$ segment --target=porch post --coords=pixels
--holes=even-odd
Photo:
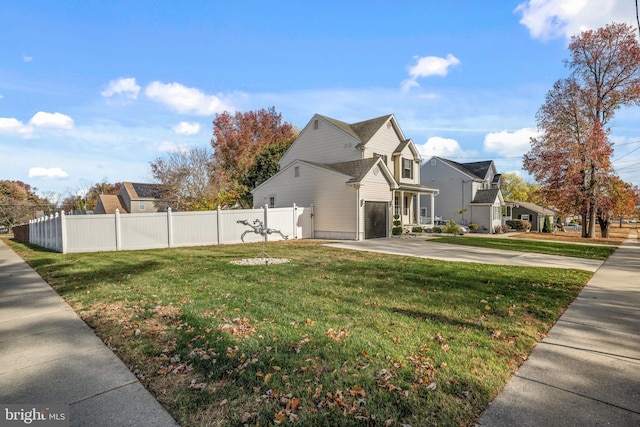
[[[435,221],[434,210],[435,202],[434,204],[435,194],[432,192],[430,196],[430,214],[431,224],[433,227]]]

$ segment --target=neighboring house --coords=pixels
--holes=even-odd
[[[163,190],[162,185],[158,184],[141,183],[123,182],[117,195],[100,195],[94,213],[97,214],[111,214],[115,213],[116,209],[121,213],[136,213],[163,212],[167,210],[167,204],[162,199]]]
[[[496,227],[502,225],[502,208],[504,201],[500,188],[502,184],[501,175],[497,173],[494,161],[486,161],[466,163],[459,163],[439,157],[434,156],[421,166],[420,177],[423,184],[440,190],[435,207],[435,217],[445,220],[453,219],[454,221],[463,225],[477,224],[479,231],[493,233]],[[426,217],[434,214],[423,209],[421,216]],[[423,199],[423,205],[427,201]]]
[[[403,228],[419,224],[420,196],[424,194],[426,202],[433,206],[433,198],[437,190],[420,185],[419,169],[421,158],[413,142],[405,137],[393,114],[361,122],[350,124],[316,114],[304,128],[292,145],[279,161],[280,171],[252,191],[254,207],[268,205],[275,208],[289,206],[294,203],[301,206],[313,206],[314,238],[357,240],[390,236],[394,215],[398,214]]]
[[[546,216],[550,216],[551,224],[555,223],[556,212],[554,210],[536,205],[532,203],[524,202],[511,202],[507,203],[511,206],[512,219],[519,219],[529,221],[531,224],[531,232],[541,232],[543,229]]]

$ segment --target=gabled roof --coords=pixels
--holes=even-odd
[[[162,184],[138,183],[128,182],[124,182],[123,185],[129,195],[132,199],[162,199],[164,190]]]
[[[516,204],[523,208],[539,214],[546,215],[554,215],[556,214],[555,210],[553,210],[548,208],[544,208],[538,205],[532,203],[526,202],[511,202],[515,205]]]
[[[365,145],[375,134],[393,115],[387,115],[372,119],[352,124],[349,124],[326,116],[318,115],[358,140]]]
[[[491,204],[495,202],[500,192],[500,189],[487,189],[483,190],[479,190],[477,191],[473,200],[471,203],[478,204]]]
[[[126,213],[127,211],[123,201],[120,196],[116,195],[107,195],[101,194],[103,195],[99,195],[98,203],[102,205],[106,214],[114,214],[117,208],[120,213]]]
[[[444,162],[466,174],[470,175],[475,178],[479,179],[484,180],[493,162],[492,160],[477,162],[464,163],[460,163],[450,160],[439,157],[436,157],[440,160]]]
[[[379,158],[368,158],[366,159],[329,164],[307,161],[302,161],[304,162],[319,167],[346,175],[352,177],[347,182],[348,184],[357,183],[363,180],[369,172],[380,160]],[[395,185],[395,181],[388,171],[387,169],[384,173],[388,181],[394,185]],[[386,168],[381,167],[381,170],[385,170]]]

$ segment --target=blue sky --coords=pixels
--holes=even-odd
[[[425,159],[437,154],[460,162],[494,159],[500,172],[520,172],[530,136],[535,135],[535,114],[555,81],[568,75],[562,61],[568,57],[567,43],[570,35],[614,21],[635,25],[635,3],[630,0],[561,0],[355,1],[165,1],[60,1],[4,0],[0,11],[0,179],[21,180],[37,188],[39,193],[72,194],[106,178],[110,182],[151,180],[149,162],[175,149],[210,145],[214,115],[224,111],[247,111],[274,106],[284,119],[301,129],[316,112],[350,123],[393,113],[405,133],[419,148]],[[623,180],[640,185],[640,109],[634,108],[619,112],[613,126],[614,164]]]

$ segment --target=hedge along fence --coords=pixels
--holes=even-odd
[[[292,207],[270,209],[266,206],[258,209],[242,210],[225,210],[190,212],[168,212],[158,213],[113,214],[73,215],[56,214],[30,221],[28,225],[28,242],[33,244],[64,253],[128,250],[227,244],[240,243],[242,234],[248,230],[244,242],[258,242],[263,240],[263,236],[254,232],[252,228],[237,222],[245,220],[253,225],[256,220],[262,222],[264,228],[279,230],[290,239],[313,238],[312,207],[299,207],[294,204]],[[277,233],[265,235],[268,240],[280,240],[283,238]]]

